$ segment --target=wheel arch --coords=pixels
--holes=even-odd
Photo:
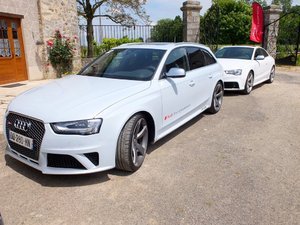
[[[216,82],[216,84],[220,82],[224,90],[224,81],[220,79]]]
[[[155,124],[154,120],[152,116],[149,112],[145,111],[139,111],[141,112],[137,112],[136,114],[140,114],[139,113],[145,116],[148,126],[149,132],[149,142],[152,143],[154,142],[155,136]]]
[[[131,118],[136,115],[138,114],[142,114],[145,118],[146,119],[149,131],[149,143],[153,143],[155,139],[155,123],[153,117],[149,112],[145,111],[138,111],[134,113],[129,117],[127,118],[122,127],[122,130],[126,124],[130,119]]]

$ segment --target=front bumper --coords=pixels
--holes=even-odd
[[[6,150],[6,154],[40,171],[45,174],[84,174],[98,172],[114,168],[115,166],[115,157],[116,141],[112,140],[113,138],[110,133],[110,137],[105,137],[101,131],[99,134],[82,136],[83,135],[59,135],[53,132],[50,124],[44,124],[45,131],[39,149],[28,150],[29,152],[19,148],[9,140],[8,130],[13,128],[7,124],[6,117],[4,121],[4,130],[5,138],[8,144]],[[25,136],[27,135],[21,131],[13,130]],[[20,118],[30,118],[20,114]],[[29,151],[38,151],[33,154]]]
[[[225,74],[224,79],[224,90],[230,91],[237,90],[244,90],[246,79],[243,75],[243,74],[239,76],[231,75],[229,75]]]

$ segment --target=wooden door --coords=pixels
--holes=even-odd
[[[26,80],[28,79],[27,74],[25,57],[21,26],[20,19],[15,18],[1,17],[0,15],[0,84],[2,84],[20,81]]]

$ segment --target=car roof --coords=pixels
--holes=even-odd
[[[226,48],[235,48],[242,47],[247,48],[251,48],[256,49],[254,48],[259,48],[259,46],[254,46],[240,45],[236,45],[232,46],[224,46],[219,49]]]
[[[174,43],[164,42],[156,42],[144,43],[140,42],[142,43],[133,43],[123,44],[115,48],[115,49],[124,48],[133,48],[150,49],[154,49],[167,50],[172,49],[178,47],[184,46],[199,47],[207,49],[210,49],[204,45],[195,43],[187,42]]]

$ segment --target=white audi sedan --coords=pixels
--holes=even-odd
[[[119,46],[99,57],[86,67],[77,75],[73,75],[58,79],[46,85],[32,89],[18,96],[9,104],[4,121],[5,136],[8,144],[6,154],[46,174],[80,174],[96,172],[116,168],[127,171],[135,171],[140,168],[147,152],[148,143],[153,143],[165,136],[205,110],[211,113],[217,113],[221,108],[223,96],[223,69],[213,55],[209,48],[202,45],[183,43],[154,43],[152,44],[130,44]]]
[[[224,90],[237,90],[241,91],[245,94],[249,94],[254,86],[266,81],[272,83],[274,79],[275,75],[275,62],[274,58],[267,53],[264,49],[259,47],[241,46],[227,46],[229,47],[224,47],[218,50],[215,54],[224,69],[225,74],[224,81]]]

